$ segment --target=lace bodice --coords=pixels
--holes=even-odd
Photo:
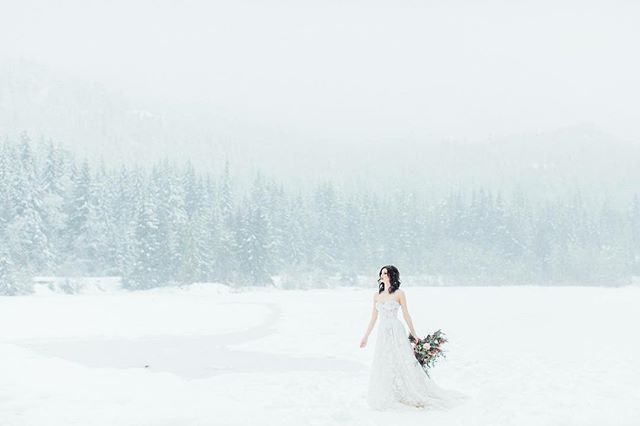
[[[397,319],[398,315],[397,315],[400,305],[398,301],[392,300],[393,301],[380,302],[376,302],[376,307],[379,314],[379,318],[382,320],[391,319]]]

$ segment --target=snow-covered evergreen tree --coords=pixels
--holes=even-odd
[[[79,170],[73,165],[71,170],[72,176],[71,188],[67,191],[66,207],[67,213],[67,224],[65,234],[67,241],[67,245],[70,255],[79,259],[86,263],[89,258],[89,243],[88,222],[91,211],[91,175],[88,162],[84,160]]]
[[[239,261],[242,266],[242,272],[249,278],[249,282],[254,285],[265,285],[272,282],[270,276],[273,274],[269,254],[270,243],[268,237],[269,237],[268,222],[262,206],[258,205],[248,205],[241,214],[242,220],[241,228],[239,231],[241,237],[240,250],[240,257]]]
[[[219,214],[218,230],[219,240],[216,248],[219,279],[220,282],[232,283],[240,266],[239,260],[240,244],[240,238],[239,215],[234,209],[234,200],[229,161],[227,160],[220,180],[219,199],[217,203]]]
[[[166,282],[166,277],[163,276],[163,252],[161,244],[162,242],[159,232],[159,221],[156,212],[156,207],[149,198],[141,203],[137,216],[135,231],[135,258],[131,272],[124,280],[126,286],[130,288],[141,289],[156,287]]]
[[[633,274],[640,277],[640,196],[635,193],[631,209],[630,219],[631,237],[632,266]]]
[[[16,284],[12,268],[11,262],[7,253],[0,252],[0,295],[12,295],[16,294],[18,290]]]
[[[43,218],[42,195],[36,170],[35,158],[32,153],[30,140],[27,134],[23,132],[19,148],[18,166],[14,169],[9,190],[12,216],[9,220],[6,233],[12,259],[29,270],[40,272],[48,270],[51,265],[52,255],[45,228],[45,222]]]
[[[5,141],[0,147],[0,237],[6,262],[4,282],[27,282],[34,273],[119,274],[130,288],[147,288],[168,283],[189,283],[195,281],[219,281],[236,285],[268,283],[273,274],[314,272],[325,278],[327,271],[342,272],[344,285],[356,274],[367,273],[385,263],[397,263],[403,270],[444,276],[460,282],[593,283],[619,284],[629,281],[632,274],[640,275],[640,202],[637,195],[621,207],[619,200],[602,199],[580,190],[558,197],[537,198],[521,187],[509,193],[488,188],[452,188],[445,197],[409,188],[377,194],[364,186],[351,192],[338,190],[333,182],[324,182],[311,191],[288,192],[286,187],[259,172],[245,190],[232,175],[228,161],[214,182],[209,174],[198,174],[189,162],[180,168],[166,161],[143,168],[98,166],[93,173],[86,159],[78,163],[74,156],[50,142],[34,144],[25,132],[17,142]]]

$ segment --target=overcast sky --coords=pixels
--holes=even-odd
[[[640,139],[640,95],[638,42],[640,38],[640,7],[633,1],[566,2],[556,1],[503,2],[461,1],[234,1],[55,1],[3,0],[0,7],[0,53],[6,58],[20,56],[140,96],[172,102],[198,102],[253,122],[318,135],[361,139],[399,135],[433,135],[446,138],[480,140],[513,133],[542,131],[581,123],[591,123],[624,138]]]

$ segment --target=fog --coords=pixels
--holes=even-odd
[[[640,1],[283,0],[101,0],[0,0],[0,325],[0,365],[0,417],[3,426],[261,424],[388,424],[391,414],[402,424],[545,425],[640,425],[637,325],[640,318],[640,55]],[[446,356],[426,377],[410,354],[441,353],[439,348],[413,349],[402,334],[431,339],[435,330],[446,333]],[[464,395],[466,402],[453,410],[436,410],[434,395],[417,394],[427,378]],[[376,413],[368,403],[377,394],[423,407],[395,405],[391,413]]]
[[[204,166],[220,166],[226,157],[239,168],[259,167],[286,178],[379,176],[382,158],[403,173],[424,175],[424,167],[415,158],[447,156],[440,149],[452,142],[471,144],[510,140],[572,129],[608,135],[603,142],[638,142],[640,61],[634,52],[639,35],[640,8],[636,2],[424,2],[160,1],[114,2],[60,1],[56,2],[4,1],[0,18],[0,53],[2,69],[2,136],[16,135],[25,130],[36,136],[50,137],[84,155],[122,161],[145,161],[164,156],[193,158]],[[96,115],[102,120],[100,124],[91,121]]]
[[[35,275],[118,276],[129,289],[217,281],[239,286],[275,284],[274,275],[291,287],[324,286],[326,269],[339,270],[341,283],[358,284],[361,276],[391,261],[424,278],[424,284],[629,284],[640,274],[640,108],[640,61],[634,51],[639,35],[640,7],[636,2],[380,2],[51,1],[3,2],[0,15],[0,207],[0,294],[28,293]]]

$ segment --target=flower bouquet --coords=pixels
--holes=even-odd
[[[409,340],[413,349],[416,359],[428,375],[428,371],[440,357],[446,357],[442,348],[443,344],[447,341],[445,335],[441,330],[437,330],[435,333],[428,335],[422,339],[416,339],[413,335],[409,334]]]

